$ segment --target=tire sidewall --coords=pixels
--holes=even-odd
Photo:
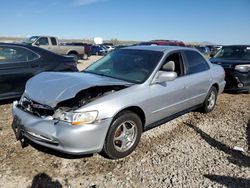
[[[217,99],[218,93],[217,89],[213,86],[212,86],[209,91],[204,103],[204,111],[207,113],[211,112],[215,108]],[[214,106],[210,109],[208,107],[209,103],[208,100],[212,92],[216,93],[215,94],[215,102]]]
[[[134,151],[138,144],[139,143],[142,131],[142,124],[141,120],[137,114],[131,112],[125,111],[116,117],[113,122],[112,122],[106,137],[104,145],[104,151],[107,156],[112,159],[116,159],[125,157],[127,156]],[[131,120],[134,122],[135,122],[137,129],[137,136],[133,146],[126,151],[122,152],[116,150],[113,143],[114,139],[114,136],[115,132],[119,125],[127,120]]]

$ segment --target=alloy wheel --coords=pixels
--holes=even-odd
[[[137,136],[137,127],[135,123],[136,122],[130,121],[126,121],[122,123],[117,127],[117,128],[114,135],[113,143],[116,150],[120,152],[124,152],[130,149],[134,144],[136,140]]]

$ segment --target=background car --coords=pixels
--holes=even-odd
[[[175,40],[152,40],[148,42],[142,42],[137,45],[154,45],[158,46],[159,45],[174,46],[185,46],[184,42]]]
[[[213,63],[221,65],[224,69],[226,74],[226,85],[225,90],[230,91],[241,91],[250,93],[250,45],[232,45],[230,46],[223,46],[217,53],[214,57],[209,60]]]
[[[106,55],[108,51],[107,50],[106,48],[100,45],[92,45],[92,55]]]
[[[87,54],[87,57],[90,57],[92,54],[92,45],[90,44],[78,42],[73,42],[69,43],[64,43],[64,45],[75,46],[83,46],[85,51],[85,54]],[[83,58],[86,59],[87,59],[87,58]]]
[[[0,99],[8,99],[18,97],[20,97],[24,90],[25,84],[28,79],[37,74],[44,71],[78,71],[75,61],[72,57],[68,57],[62,56],[40,48],[28,45],[18,44],[4,43],[0,43]]]
[[[111,52],[112,51],[116,49],[114,47],[109,45],[105,45],[105,46],[107,50],[107,52]]]
[[[196,46],[195,48],[201,52],[202,54],[207,55],[209,56],[211,52],[209,47],[205,46]]]
[[[87,59],[88,57],[86,53],[84,48],[77,45],[62,45],[59,41],[57,37],[47,36],[33,36],[29,38],[28,38],[23,41],[24,44],[26,44],[34,46],[39,46],[39,47],[50,51],[60,55],[69,55],[74,57],[77,63],[78,59]]]

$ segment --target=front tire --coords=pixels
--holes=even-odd
[[[107,157],[111,159],[117,159],[125,157],[132,153],[139,143],[142,131],[142,124],[141,120],[138,115],[130,111],[123,111],[115,117],[106,136],[102,153],[105,157]]]
[[[212,86],[209,91],[207,96],[203,104],[203,106],[201,110],[203,111],[201,112],[207,113],[211,112],[215,107],[217,99],[218,92],[216,88],[213,86]]]

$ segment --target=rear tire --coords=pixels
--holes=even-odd
[[[203,104],[203,108],[202,106],[201,110],[203,113],[208,113],[212,111],[215,107],[217,99],[218,92],[216,88],[213,86],[212,86],[209,91],[207,96]]]
[[[138,115],[130,111],[123,111],[116,116],[110,127],[105,140],[103,149],[101,154],[105,157],[112,159],[117,159],[125,157],[132,153],[139,143],[142,131],[142,124],[141,120]]]

